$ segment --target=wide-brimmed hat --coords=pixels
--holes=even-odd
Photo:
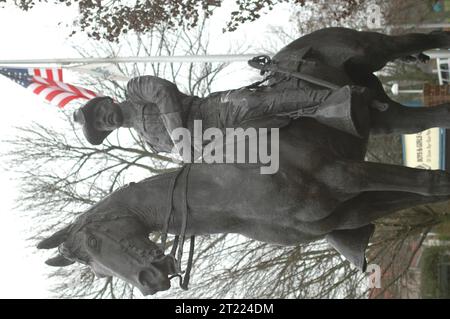
[[[74,112],[73,117],[74,121],[82,125],[83,127],[83,132],[88,142],[94,145],[98,145],[102,143],[107,136],[112,132],[112,130],[104,131],[97,130],[93,125],[95,117],[95,110],[97,105],[101,102],[108,99],[112,101],[111,97],[96,97],[87,102],[84,106]]]

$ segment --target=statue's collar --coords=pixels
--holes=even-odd
[[[142,118],[142,108],[143,106],[134,103],[130,101],[126,100],[118,104],[122,112],[123,116],[123,120],[122,127],[133,127],[137,121],[142,121],[141,116]]]

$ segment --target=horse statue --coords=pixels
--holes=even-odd
[[[97,276],[116,276],[136,287],[145,295],[169,289],[171,278],[180,277],[182,288],[187,288],[189,270],[191,266],[195,235],[226,233],[237,233],[256,240],[281,245],[292,245],[325,239],[354,265],[364,271],[366,266],[365,251],[374,230],[373,221],[403,208],[450,199],[450,174],[444,171],[418,169],[364,161],[369,134],[409,134],[433,127],[450,127],[450,104],[427,108],[408,108],[390,99],[374,73],[388,62],[399,58],[423,60],[427,58],[422,52],[431,48],[450,48],[450,34],[445,32],[391,36],[370,32],[363,32],[342,28],[330,28],[317,31],[293,41],[272,58],[268,85],[275,85],[281,89],[299,87],[318,89],[322,83],[331,83],[339,87],[354,85],[368,89],[385,108],[367,107],[365,100],[355,101],[353,108],[365,108],[367,119],[355,120],[358,134],[353,134],[322,123],[314,118],[301,116],[279,129],[279,170],[273,174],[260,174],[260,164],[214,164],[192,163],[169,173],[158,175],[120,188],[90,208],[69,225],[38,244],[39,249],[59,248],[59,253],[46,263],[53,266],[64,266],[77,262],[87,264]],[[180,265],[185,237],[191,237],[191,247],[184,282]],[[148,238],[151,232],[162,232],[162,246],[153,242]],[[167,234],[176,235],[170,254],[165,253]],[[318,81],[309,81],[298,77],[309,77]],[[350,117],[358,117],[352,110]]]

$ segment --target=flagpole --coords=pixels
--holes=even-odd
[[[59,65],[82,64],[111,63],[141,63],[145,62],[154,63],[181,63],[185,62],[190,63],[221,62],[235,62],[246,61],[262,53],[254,54],[239,54],[217,55],[197,55],[175,56],[159,56],[127,57],[88,58],[65,58],[43,59],[26,59],[4,60],[0,60],[0,65],[17,65],[28,64],[32,65],[43,64],[55,64]]]
[[[241,54],[209,55],[197,55],[175,56],[166,56],[120,57],[92,58],[65,58],[43,59],[24,59],[0,60],[0,65],[26,65],[53,64],[66,66],[73,64],[94,64],[117,63],[142,63],[146,62],[151,63],[194,63],[217,62],[245,62],[254,57],[263,54],[261,53],[255,53],[251,54]],[[423,53],[428,55],[432,58],[446,58],[450,57],[450,50],[430,50]],[[267,55],[274,55],[270,53],[263,53]]]

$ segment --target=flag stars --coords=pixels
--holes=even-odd
[[[27,71],[25,70],[13,68],[0,68],[0,74],[1,74],[9,78],[20,85],[26,87],[30,84],[31,80],[29,76]]]

